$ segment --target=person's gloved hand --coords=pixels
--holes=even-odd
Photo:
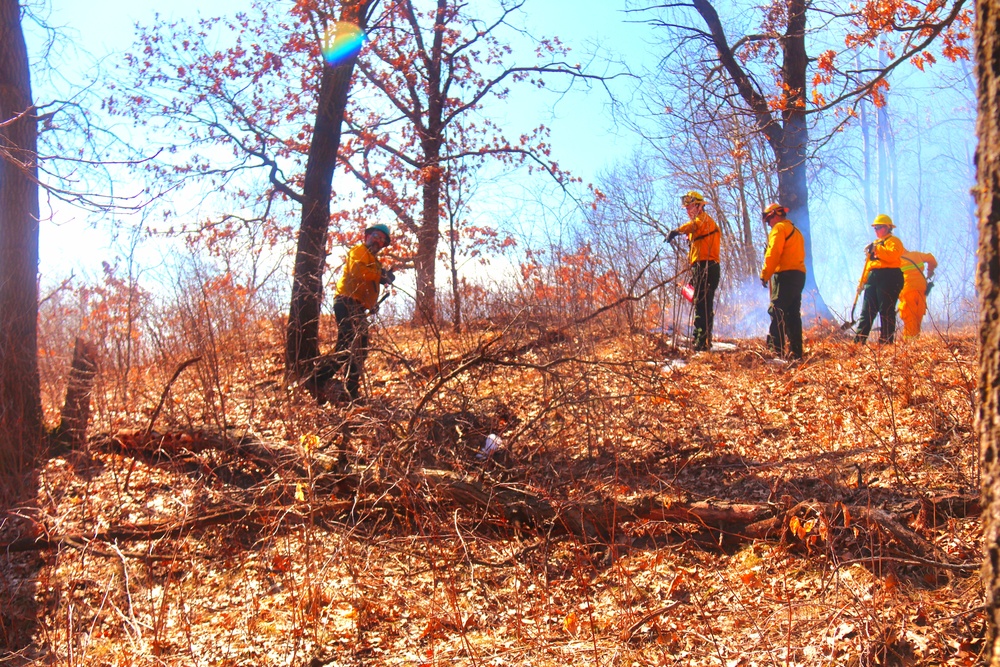
[[[678,237],[680,233],[676,230],[672,230],[668,233],[667,238],[667,242],[671,244],[673,240]]]
[[[390,285],[394,282],[395,278],[394,272],[390,269],[383,269],[381,275],[379,282],[383,285]]]
[[[870,243],[865,247],[865,251],[868,258],[873,261],[877,259],[875,248],[875,243]]]
[[[769,287],[769,283],[768,280],[761,278],[760,280],[762,287],[766,287],[765,288]]]

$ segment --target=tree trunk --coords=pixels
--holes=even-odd
[[[806,120],[807,69],[808,61],[805,45],[807,0],[787,0],[788,23],[783,41],[782,77],[787,93],[785,106],[782,112],[783,128],[778,146],[771,143],[777,157],[779,176],[779,203],[789,208],[789,217],[802,232],[805,244],[806,279],[803,303],[806,317],[811,316],[829,321],[833,317],[819,291],[816,280],[811,240],[811,222],[809,212],[807,163],[808,155],[808,128]]]
[[[894,219],[897,215],[898,193],[897,170],[894,139],[888,107],[888,91],[882,91],[883,103],[876,110],[876,133],[878,156],[878,189],[879,213],[885,213]],[[879,64],[883,69],[886,65],[885,42],[879,53]]]
[[[864,199],[866,225],[873,220],[877,213],[872,193],[872,154],[871,125],[868,109],[869,102],[863,98],[858,101],[860,117],[859,121],[862,137],[862,152],[863,160],[862,191]],[[861,70],[860,55],[855,53],[855,68]]]
[[[302,211],[294,268],[285,353],[286,373],[295,378],[310,368],[311,361],[319,356],[319,322],[323,293],[323,276],[327,252],[327,237],[329,226],[332,183],[341,137],[341,127],[357,55],[334,67],[324,65],[320,87],[318,109],[304,177]],[[377,0],[344,1],[340,20],[357,25],[363,30],[367,27],[369,9]]]
[[[437,154],[424,154],[428,159],[424,169],[426,181],[423,186],[423,204],[422,219],[417,235],[417,251],[414,260],[416,275],[416,283],[415,308],[413,318],[415,324],[428,324],[435,321],[436,309],[436,287],[435,280],[437,253],[440,229],[441,173]]]
[[[42,433],[42,419],[37,358],[37,332],[38,292],[37,287],[39,216],[37,174],[37,122],[31,96],[29,64],[21,26],[19,0],[0,0],[0,475],[19,475],[29,468],[37,455]]]
[[[977,279],[981,307],[980,326],[980,370],[978,388],[979,406],[976,425],[981,448],[984,563],[983,567],[988,623],[986,664],[1000,667],[1000,6],[993,0],[977,0],[976,47],[978,86],[977,153],[977,183],[979,230],[979,261]]]
[[[78,336],[75,342],[73,358],[68,380],[65,400],[61,415],[61,421],[56,433],[56,438],[71,447],[79,447],[86,444],[86,433],[90,416],[90,404],[93,387],[97,373],[97,352],[93,345]]]
[[[813,257],[811,239],[811,222],[809,213],[807,171],[806,162],[808,135],[804,114],[799,114],[794,118],[789,118],[785,123],[782,143],[775,147],[778,173],[778,201],[789,209],[788,217],[802,233],[805,245],[806,281],[803,294],[803,315],[807,318],[832,319],[832,316],[819,291],[813,266]]]
[[[447,0],[438,0],[430,58],[427,64],[427,119],[421,142],[423,157],[423,207],[420,226],[417,232],[417,252],[415,257],[416,281],[415,309],[413,318],[414,324],[427,324],[436,320],[436,286],[435,279],[438,243],[440,234],[440,220],[443,174],[441,166],[441,150],[444,143],[445,122],[444,115],[446,96],[442,88],[442,66]]]
[[[458,237],[459,231],[454,216],[450,216],[449,258],[450,266],[453,304],[452,323],[453,329],[455,333],[460,333],[462,326],[462,311],[460,281],[458,271]]]
[[[753,229],[751,219],[757,219],[757,215],[750,212],[750,208],[747,198],[747,186],[744,174],[745,165],[741,157],[737,156],[735,162],[735,173],[737,181],[737,191],[739,195],[739,205],[740,229],[739,239],[742,246],[740,254],[743,259],[744,266],[740,267],[740,278],[747,276],[752,278],[756,277],[759,266],[754,245]]]
[[[693,0],[693,5],[708,26],[721,63],[749,108],[759,131],[765,137],[775,156],[779,181],[779,203],[789,208],[789,217],[801,231],[805,240],[806,279],[804,305],[806,312],[822,319],[832,319],[832,315],[817,288],[811,243],[811,231],[808,202],[807,162],[808,156],[808,130],[805,117],[808,61],[805,44],[807,0],[786,0],[788,23],[785,33],[781,40],[783,52],[782,81],[785,92],[780,124],[773,116],[770,105],[732,51],[715,8],[709,0]]]

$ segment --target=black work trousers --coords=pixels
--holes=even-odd
[[[693,262],[692,267],[693,271],[692,284],[694,289],[693,302],[694,315],[693,330],[693,346],[695,350],[707,350],[711,347],[714,318],[714,297],[720,281],[720,265],[718,261],[706,261]]]
[[[790,270],[773,274],[770,280],[770,304],[768,311],[770,318],[770,326],[766,341],[768,348],[779,356],[785,356],[786,342],[788,349],[787,355],[794,359],[801,359],[803,355],[803,341],[801,311],[801,297],[805,283],[805,271]]]
[[[863,305],[856,329],[855,343],[866,343],[874,322],[875,316],[879,315],[881,326],[879,343],[890,343],[894,341],[896,322],[896,313],[897,301],[905,281],[900,268],[878,268],[870,270],[864,291]]]
[[[335,297],[334,302],[334,313],[338,327],[338,332],[334,356],[333,374],[338,375],[346,368],[346,376],[345,389],[352,400],[359,398],[360,383],[366,356],[368,352],[369,338],[367,314],[365,309],[357,300],[346,297]]]

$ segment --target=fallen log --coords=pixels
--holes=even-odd
[[[483,486],[478,480],[449,471],[423,470],[420,477],[436,493],[468,509],[518,525],[607,542],[613,541],[626,522],[660,522],[690,524],[738,539],[797,541],[808,547],[835,539],[835,531],[861,525],[867,533],[890,537],[902,550],[926,564],[937,564],[946,569],[953,569],[947,554],[885,510],[858,505],[813,501],[801,502],[789,508],[770,504],[751,504],[720,501],[672,502],[655,497],[647,497],[635,503],[623,503],[610,499],[578,503],[552,501],[528,490],[510,485]],[[946,504],[967,512],[969,504],[950,501]]]
[[[497,484],[449,470],[421,469],[406,475],[407,484],[387,483],[384,476],[350,470],[344,475],[329,470],[318,474],[331,479],[339,493],[349,492],[354,498],[329,501],[308,510],[307,515],[340,519],[359,507],[359,498],[378,498],[390,508],[397,504],[391,499],[424,488],[428,495],[454,503],[481,520],[497,522],[550,535],[572,535],[584,540],[608,544],[626,532],[627,523],[640,528],[658,523],[686,524],[710,531],[715,536],[739,540],[777,540],[801,544],[808,549],[821,542],[836,543],[855,534],[859,526],[868,533],[859,541],[871,547],[887,538],[898,545],[898,552],[911,555],[927,564],[951,565],[946,554],[887,510],[859,505],[807,501],[796,504],[736,503],[720,500],[678,501],[650,495],[630,503],[604,498],[579,502],[546,497],[542,492],[514,484]],[[33,551],[91,541],[141,541],[176,536],[195,529],[230,521],[250,520],[280,513],[284,517],[307,511],[305,506],[281,502],[266,508],[240,508],[164,524],[116,527],[93,534],[27,537],[0,545],[0,551]],[[941,504],[941,510],[951,507],[966,513],[970,505],[952,500]],[[282,456],[269,449],[260,454],[280,460],[294,451],[288,447]],[[296,485],[294,469],[301,465],[301,460],[284,470],[292,473],[285,485]],[[324,467],[313,451],[313,472]]]
[[[56,536],[48,535],[25,536],[0,544],[0,552],[8,553],[42,551],[63,546],[78,547],[96,542],[141,542],[181,536],[202,529],[222,524],[263,521],[270,519],[277,519],[299,523],[333,514],[342,515],[358,508],[353,501],[344,500],[323,503],[312,507],[303,505],[296,507],[287,506],[234,508],[191,517],[186,520],[116,526],[91,533],[73,533]]]
[[[778,508],[765,504],[740,504],[723,501],[705,501],[678,503],[649,496],[631,505],[610,500],[601,500],[582,503],[549,500],[536,493],[513,485],[496,485],[485,487],[476,479],[450,471],[424,469],[419,474],[420,479],[439,495],[467,508],[477,510],[510,523],[539,528],[550,527],[557,534],[572,534],[579,537],[609,540],[622,532],[621,525],[627,522],[652,521],[692,524],[708,528],[729,530],[760,521],[773,515]]]

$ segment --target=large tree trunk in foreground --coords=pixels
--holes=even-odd
[[[981,449],[984,539],[984,577],[988,622],[987,664],[1000,667],[1000,6],[993,0],[977,0],[977,35],[976,39],[977,73],[979,82],[977,132],[979,140],[977,151],[978,208],[980,241],[977,283],[981,306],[980,329],[980,365],[977,426]]]
[[[35,458],[41,440],[42,424],[37,356],[37,328],[38,296],[37,285],[39,214],[37,175],[37,123],[31,97],[29,64],[20,22],[19,0],[0,0],[0,474],[17,476],[29,469]]]
[[[298,377],[319,354],[319,321],[323,295],[323,278],[327,253],[327,236],[329,228],[332,181],[341,139],[341,129],[356,60],[356,55],[335,67],[324,66],[320,87],[317,115],[304,178],[301,220],[294,269],[287,333],[285,359],[287,374]],[[369,10],[378,0],[345,1],[340,20],[357,25],[362,30],[366,29]]]

